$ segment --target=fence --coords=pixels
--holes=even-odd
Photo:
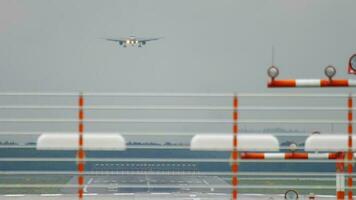
[[[137,193],[177,195],[213,195],[215,199],[242,199],[250,193],[262,193],[274,197],[289,190],[295,190],[305,196],[335,195],[339,199],[352,199],[353,191],[353,167],[355,150],[353,134],[353,103],[354,95],[346,94],[298,94],[284,93],[256,94],[222,93],[217,94],[187,93],[0,93],[1,154],[0,191],[6,196],[39,193],[50,197],[74,194],[80,199],[87,197],[113,195],[129,196]]]

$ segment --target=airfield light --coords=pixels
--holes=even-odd
[[[336,68],[333,66],[330,65],[326,67],[324,71],[325,75],[331,80],[333,77],[334,75],[335,77],[336,72]]]
[[[349,60],[349,73],[356,74],[356,54],[355,54],[351,56]]]
[[[285,194],[285,200],[298,200],[299,198],[299,197],[298,193],[294,190],[288,190]]]
[[[276,67],[272,65],[273,66],[269,67],[267,71],[268,75],[271,79],[275,79],[279,74],[279,69]]]

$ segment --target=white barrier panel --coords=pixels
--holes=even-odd
[[[190,148],[193,151],[233,151],[233,135],[211,134],[198,134],[193,137],[191,141]],[[237,150],[246,152],[249,151],[279,151],[279,142],[277,138],[273,135],[251,134],[239,134],[237,137],[238,144],[237,146]]]
[[[313,152],[317,151],[338,152],[344,152],[348,151],[348,135],[322,135],[316,134],[308,137],[305,143],[305,151],[309,151]],[[356,137],[353,136],[353,144],[356,144]],[[353,145],[353,150],[356,150],[356,145]]]
[[[126,143],[124,138],[119,134],[113,134],[109,133],[102,134],[98,133],[94,134],[88,133],[84,133],[83,138],[84,141],[83,146],[84,150],[112,151],[110,150],[117,151],[122,151],[126,149]],[[36,145],[37,150],[78,150],[79,146],[79,137],[78,133],[57,133],[53,134],[53,133],[49,134],[43,133],[37,140],[37,147]]]

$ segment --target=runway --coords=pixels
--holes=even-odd
[[[231,190],[224,188],[214,188],[213,185],[228,186],[230,184],[220,177],[216,176],[191,176],[183,175],[179,176],[169,175],[162,176],[152,175],[129,175],[107,174],[99,174],[86,177],[84,187],[84,194],[85,198],[90,200],[94,199],[107,200],[115,199],[132,200],[159,200],[163,199],[182,200],[231,200]],[[77,199],[77,189],[65,187],[59,190],[58,194],[8,194],[0,195],[0,200],[6,199],[25,200],[30,200],[34,199],[43,200],[69,200]],[[238,199],[247,200],[284,200],[284,194],[258,194],[256,190],[256,194],[239,194]],[[329,195],[330,196],[325,195],[323,196],[317,196],[317,199],[326,200],[335,199],[335,196]],[[77,184],[77,177],[73,177],[67,184],[73,185]],[[308,196],[300,196],[299,200],[308,199]],[[175,185],[180,186],[175,188],[169,188],[169,185]],[[126,188],[122,186],[131,185],[132,187]],[[97,185],[102,185],[105,187],[94,187]],[[154,188],[154,186],[161,186],[158,188]],[[196,186],[204,186],[202,187],[194,187]],[[136,188],[135,186],[141,186]]]
[[[180,176],[164,175],[166,176],[148,175],[102,175],[98,176],[87,176],[84,188],[85,193],[98,193],[102,194],[113,193],[185,193],[189,192],[206,193],[210,192],[217,193],[228,193],[231,191],[228,189],[217,189],[212,186],[215,185],[219,185],[228,187],[230,185],[225,181],[217,176],[188,176],[184,175]],[[66,188],[61,190],[65,194],[72,194],[76,192],[76,190],[72,188]],[[73,177],[69,183],[75,185],[77,182],[77,178]],[[91,187],[96,185],[108,185],[108,187]],[[128,188],[122,187],[126,185],[133,185],[133,187]],[[178,188],[169,188],[170,185],[179,186]],[[135,188],[135,185],[140,186],[140,187]],[[197,188],[194,186],[199,186],[202,188]],[[158,186],[159,188],[155,187]]]

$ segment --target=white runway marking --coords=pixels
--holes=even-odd
[[[84,196],[97,196],[99,194],[97,193],[84,193]]]
[[[113,195],[122,196],[134,195],[134,193],[113,193]]]
[[[7,197],[21,197],[26,195],[23,194],[7,194],[3,196]]]
[[[57,196],[61,196],[64,194],[40,194],[40,196],[45,196],[50,197]]]
[[[86,185],[85,185],[83,189],[85,194],[86,193],[88,192],[87,189],[89,184],[90,186],[91,182],[92,184],[93,178],[90,178]]]

